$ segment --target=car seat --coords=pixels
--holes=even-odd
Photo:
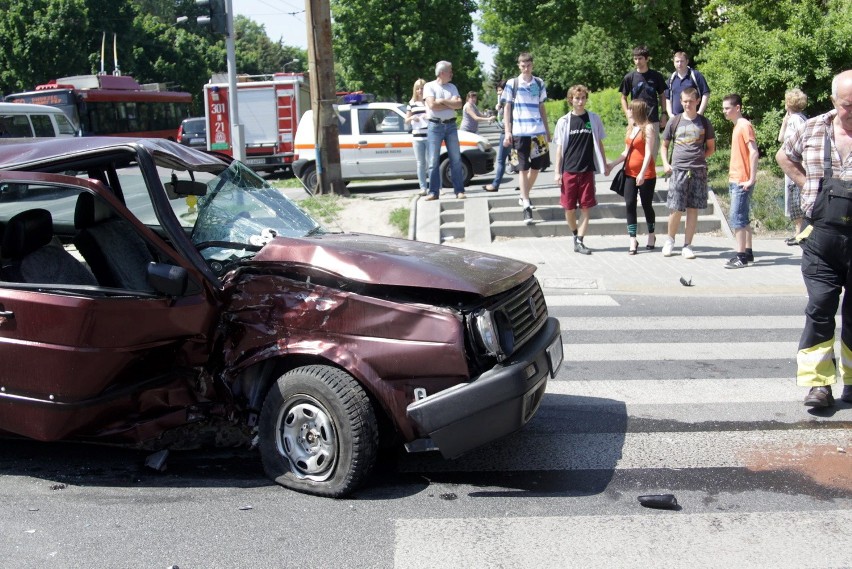
[[[74,222],[77,233],[73,241],[77,249],[86,261],[102,286],[152,292],[153,288],[147,283],[147,265],[155,260],[149,248],[131,224],[117,216],[108,204],[90,193],[84,192],[78,195],[75,211]]]
[[[5,260],[1,271],[3,281],[30,283],[92,285],[97,286],[97,281],[92,273],[81,263],[65,250],[61,244],[54,239],[52,217],[49,211],[42,209],[32,209],[17,214],[10,219],[4,231],[0,256]]]

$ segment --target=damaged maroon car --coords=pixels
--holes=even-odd
[[[331,233],[245,166],[164,140],[86,138],[0,145],[0,358],[0,433],[45,441],[72,440],[125,444],[148,449],[185,448],[207,443],[255,445],[267,474],[281,485],[303,492],[338,497],[351,492],[368,477],[381,445],[404,444],[409,451],[438,450],[448,459],[513,432],[530,420],[563,359],[559,322],[549,317],[542,292],[529,264],[470,251],[372,235]]]

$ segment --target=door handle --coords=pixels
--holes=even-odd
[[[7,318],[11,319],[14,318],[14,312],[10,311],[4,311],[0,310],[0,318]]]

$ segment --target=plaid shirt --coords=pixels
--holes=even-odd
[[[783,145],[783,150],[789,159],[803,165],[806,173],[806,184],[801,193],[801,208],[807,218],[811,216],[814,203],[818,194],[820,181],[823,177],[824,140],[827,130],[832,144],[832,176],[839,179],[852,181],[852,153],[848,156],[844,164],[841,164],[839,154],[834,145],[832,122],[838,111],[833,110],[827,113],[809,119],[795,130],[793,134],[789,135]]]

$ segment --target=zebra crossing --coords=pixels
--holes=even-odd
[[[512,508],[489,509],[476,516],[413,515],[395,520],[395,567],[681,567],[688,563],[704,567],[852,567],[848,528],[852,518],[852,406],[839,401],[830,412],[809,412],[802,404],[805,390],[795,385],[795,355],[803,321],[803,297],[669,298],[634,295],[546,295],[550,314],[559,318],[563,333],[564,363],[557,377],[551,380],[537,416],[521,432],[451,462],[430,455],[411,455],[400,469],[439,480],[459,496],[485,505],[487,497],[506,497]],[[643,509],[636,495],[674,493],[682,509],[675,511]],[[834,547],[815,547],[815,543],[838,544]]]

